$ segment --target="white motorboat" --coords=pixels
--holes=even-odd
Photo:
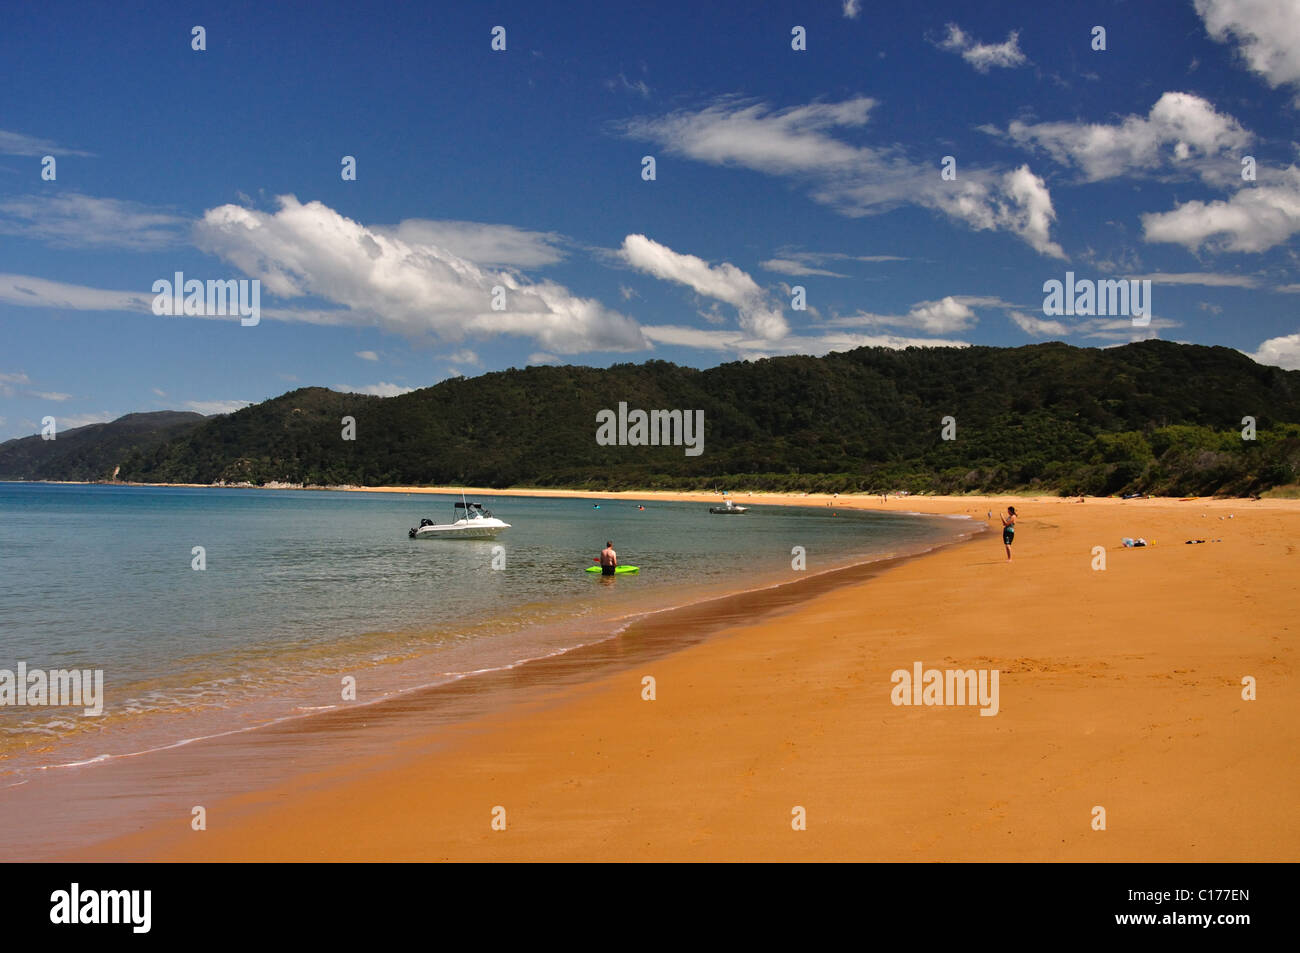
[[[728,498],[722,506],[711,506],[709,510],[710,514],[742,514],[748,511],[748,507],[736,504]]]
[[[503,530],[511,528],[509,524],[496,517],[479,503],[470,503],[463,500],[453,504],[453,520],[445,524],[436,524],[430,519],[421,519],[419,527],[411,528],[408,535],[412,539],[493,539]]]

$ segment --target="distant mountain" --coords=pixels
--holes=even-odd
[[[55,433],[54,440],[46,440],[38,435],[15,439],[0,444],[0,480],[49,480],[92,481],[112,478],[114,469],[133,451],[149,449],[192,430],[206,419],[203,415],[187,412],[163,411],[129,414],[111,422],[92,424]]]
[[[574,366],[513,369],[444,383],[385,399],[307,387],[191,427],[163,441],[136,445],[123,461],[121,478],[147,482],[286,482],[335,485],[416,484],[617,488],[730,488],[820,490],[996,491],[1023,488],[1072,494],[1135,491],[1173,494],[1246,493],[1300,481],[1300,372],[1262,366],[1233,349],[1148,341],[1107,349],[1082,349],[1055,342],[1016,348],[865,348],[818,358],[796,356],[726,364],[702,371],[657,361],[598,369]],[[704,411],[705,431],[702,453],[688,456],[681,446],[603,446],[596,441],[597,413],[621,403],[631,409]],[[1242,439],[1244,417],[1255,418],[1256,440]],[[344,417],[355,419],[355,440],[344,439]],[[944,417],[955,425],[955,439],[943,439]]]

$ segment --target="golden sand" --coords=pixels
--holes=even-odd
[[[86,857],[177,860],[1107,860],[1130,861],[1296,860],[1300,854],[1300,695],[1295,650],[1300,591],[1300,503],[1293,501],[1062,500],[1044,497],[895,499],[737,494],[739,501],[969,514],[981,519],[1011,503],[1020,513],[1013,563],[1006,562],[998,532],[892,568],[638,667],[552,690],[544,697],[467,721],[383,750],[344,750],[335,769],[208,809],[208,830],[195,833],[179,818],[82,853]],[[989,718],[970,706],[895,706],[891,672],[926,667],[999,670],[999,712]],[[1154,546],[1125,550],[1122,536],[1145,537]],[[1243,699],[1244,677],[1257,680],[1257,700]],[[655,678],[656,699],[643,700],[643,676]],[[677,499],[716,500],[714,494],[657,494]],[[1097,546],[1105,548],[1106,570],[1093,569]],[[792,829],[797,807],[806,814],[806,830]],[[656,494],[575,494],[650,499]],[[1097,807],[1105,810],[1105,830],[1095,829]]]

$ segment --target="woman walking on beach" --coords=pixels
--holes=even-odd
[[[1003,528],[1003,542],[1005,546],[1007,555],[1007,560],[1011,562],[1012,556],[1012,552],[1011,547],[1014,540],[1014,536],[1016,520],[1016,513],[1014,505],[1007,508],[1007,514],[1001,517]]]

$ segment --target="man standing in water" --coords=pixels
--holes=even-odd
[[[608,576],[612,576],[616,574],[617,560],[617,555],[614,549],[611,541],[607,541],[606,547],[600,554],[599,561],[603,575]]]

